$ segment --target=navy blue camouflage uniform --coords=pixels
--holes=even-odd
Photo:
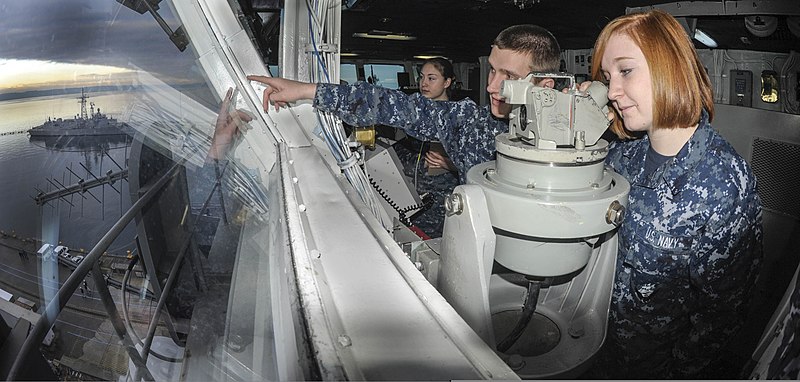
[[[628,208],[619,232],[619,247],[606,346],[597,366],[605,370],[608,378],[660,379],[696,377],[715,357],[744,323],[748,302],[760,268],[762,256],[762,219],[760,201],[756,191],[756,180],[749,166],[708,122],[708,114],[704,111],[697,129],[691,138],[675,157],[668,160],[648,175],[644,175],[643,166],[650,143],[649,138],[612,144],[606,163],[631,183]]]
[[[791,379],[795,380],[800,379],[800,338],[797,337],[800,332],[800,283],[798,283],[790,296],[790,306],[788,311],[782,321],[781,330],[780,343],[773,357],[769,362],[766,376],[753,376],[753,378],[770,379]]]
[[[429,201],[427,208],[411,217],[411,222],[430,237],[434,238],[442,236],[445,215],[444,202],[445,197],[453,192],[454,188],[459,184],[459,177],[456,171],[447,171],[437,174],[431,174],[425,165],[424,150],[430,146],[430,142],[420,141],[411,137],[407,137],[393,146],[403,166],[403,172],[415,185],[419,195],[428,194]]]
[[[408,95],[398,90],[388,89],[361,82],[350,85],[317,84],[317,91],[313,103],[314,107],[322,111],[330,112],[341,118],[344,122],[354,126],[385,125],[402,129],[410,136],[421,140],[440,141],[445,151],[458,170],[458,184],[465,184],[467,171],[475,165],[495,159],[495,136],[508,130],[508,120],[495,118],[487,105],[482,108],[469,99],[457,101],[435,101],[427,98],[418,93]],[[429,221],[431,217],[423,218],[430,223],[428,235],[435,236],[440,235],[444,217],[444,211],[442,206],[437,205],[431,214],[439,214],[438,221]],[[438,196],[434,203],[443,204],[444,191],[437,191]],[[446,187],[456,187],[452,182],[445,182]],[[441,176],[452,176],[447,173]]]
[[[475,165],[495,159],[495,136],[508,130],[508,120],[493,117],[488,105],[483,107],[479,106],[469,99],[457,101],[433,101],[417,93],[407,95],[401,91],[374,86],[364,82],[358,82],[351,85],[342,85],[322,83],[317,85],[317,90],[313,105],[319,110],[333,113],[349,124],[355,126],[367,126],[375,124],[381,124],[402,129],[409,135],[421,140],[439,140],[458,171],[460,184],[465,184],[467,171]]]

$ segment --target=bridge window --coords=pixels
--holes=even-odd
[[[345,82],[349,84],[355,83],[358,79],[357,73],[356,64],[348,63],[344,63],[340,65],[340,79]]]
[[[397,77],[397,74],[405,71],[403,65],[393,64],[366,64],[364,67],[364,71],[367,82],[387,88],[395,89],[399,88]]]

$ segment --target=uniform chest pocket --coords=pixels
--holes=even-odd
[[[655,230],[648,226],[634,232],[629,232],[624,242],[625,250],[624,265],[630,269],[630,292],[641,301],[646,303],[654,300],[663,301],[681,301],[687,296],[687,292],[690,286],[689,273],[690,260],[693,253],[694,239],[689,236],[673,236]]]

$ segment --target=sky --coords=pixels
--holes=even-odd
[[[129,83],[133,70],[139,69],[153,72],[169,82],[186,81],[195,58],[190,48],[180,53],[149,13],[140,14],[113,0],[3,0],[0,4],[0,94],[37,89],[73,87]],[[167,2],[162,1],[159,12],[174,31],[180,23],[172,15]]]
[[[29,90],[39,90],[57,88],[75,87],[79,86],[84,87],[124,83],[129,84],[132,70],[126,68],[103,65],[94,65],[67,63],[29,59],[0,59],[0,92],[17,92]]]

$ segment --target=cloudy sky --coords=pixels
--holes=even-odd
[[[134,67],[157,73],[159,77],[177,82],[184,81],[186,76],[191,75],[194,56],[190,49],[180,52],[149,13],[140,14],[113,0],[3,0],[0,4],[0,93],[5,93],[33,89],[84,86],[91,84],[107,84],[111,82],[123,82]],[[162,0],[159,12],[174,31],[179,25],[166,2]]]

